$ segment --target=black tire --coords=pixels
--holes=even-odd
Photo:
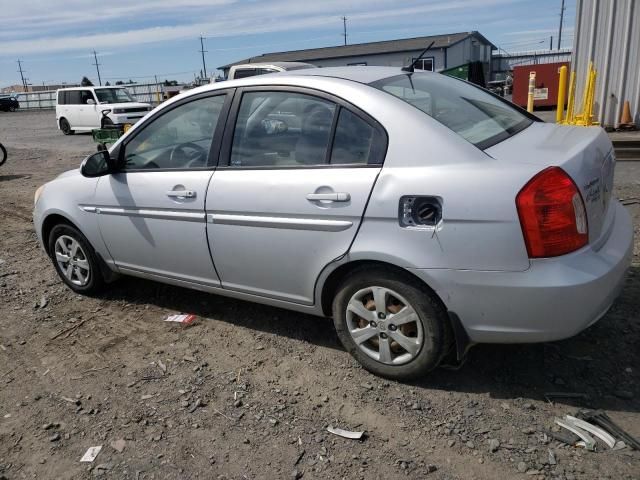
[[[10,106],[9,109],[10,112],[14,112],[16,111],[16,107],[14,106]]]
[[[51,230],[48,240],[48,250],[57,273],[67,286],[77,293],[85,295],[92,295],[100,292],[104,287],[105,283],[100,268],[100,264],[97,256],[94,250],[84,235],[73,226],[66,224],[58,224]],[[87,283],[83,285],[79,285],[71,281],[65,274],[56,258],[56,242],[63,236],[74,240],[79,244],[83,259],[88,263],[89,271]]]
[[[61,118],[59,122],[61,131],[62,131],[64,135],[72,135],[75,133],[71,128],[70,124],[69,123],[66,118]]]
[[[423,376],[438,366],[445,354],[450,336],[449,325],[445,309],[435,295],[417,280],[390,269],[378,267],[357,269],[346,278],[338,288],[333,303],[333,313],[334,323],[338,337],[345,348],[366,370],[382,377],[403,381],[415,379]],[[384,363],[365,353],[372,350],[370,342],[381,342],[384,337],[398,354],[395,359],[400,359],[400,354],[407,356],[408,350],[402,353],[402,347],[390,337],[395,333],[399,333],[404,326],[394,328],[392,315],[387,316],[387,325],[379,328],[385,328],[389,334],[382,332],[370,340],[361,343],[364,347],[357,345],[350,333],[348,323],[354,319],[364,322],[367,327],[372,326],[353,313],[349,321],[347,307],[353,296],[371,287],[382,287],[400,295],[416,313],[422,329],[422,335],[415,333],[417,344],[422,337],[422,342],[417,353],[405,363],[397,364]],[[419,327],[416,321],[409,326],[417,332]],[[411,331],[407,337],[411,337]]]
[[[7,151],[5,147],[1,144],[0,145],[0,166],[2,166],[5,162],[7,158]]]

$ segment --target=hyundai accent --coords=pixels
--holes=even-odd
[[[619,295],[632,254],[633,233],[630,215],[612,196],[615,158],[611,143],[602,129],[546,124],[503,99],[466,82],[430,72],[409,72],[390,67],[338,67],[285,72],[207,85],[179,95],[149,113],[108,150],[89,156],[78,170],[67,172],[36,190],[33,222],[41,243],[62,280],[76,293],[95,294],[121,273],[321,316],[332,317],[341,343],[367,370],[388,378],[407,379],[423,375],[448,357],[461,359],[472,344],[544,342],[573,336],[601,318]]]

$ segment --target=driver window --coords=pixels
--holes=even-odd
[[[206,167],[213,136],[227,95],[219,95],[195,100],[172,109],[145,126],[133,139],[126,144],[124,155],[125,159],[124,170],[171,169],[186,169]]]

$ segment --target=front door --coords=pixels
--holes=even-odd
[[[207,240],[204,208],[207,188],[213,169],[209,160],[217,155],[222,126],[228,105],[227,94],[220,92],[177,103],[175,107],[161,111],[141,126],[121,148],[118,156],[123,169],[118,173],[100,178],[96,193],[96,211],[102,236],[115,263],[123,272],[168,278],[188,282],[193,286],[216,286],[220,283],[210,256]]]
[[[303,90],[290,91],[285,88],[269,91],[249,87],[236,99],[230,124],[235,122],[235,128],[228,128],[226,145],[209,188],[206,205],[208,236],[213,257],[224,288],[306,304],[312,304],[316,279],[324,267],[348,251],[357,231],[370,193],[381,167],[386,149],[386,134],[378,124],[361,112],[333,98]]]

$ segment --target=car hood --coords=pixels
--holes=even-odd
[[[81,173],[79,168],[71,170],[67,171],[66,171],[57,176],[54,180],[56,180],[71,177],[79,177],[83,175]]]
[[[132,108],[140,108],[144,107],[147,108],[151,106],[151,105],[147,103],[133,102],[123,102],[125,103],[97,104],[97,107],[101,107],[104,109],[123,108],[127,109]]]

